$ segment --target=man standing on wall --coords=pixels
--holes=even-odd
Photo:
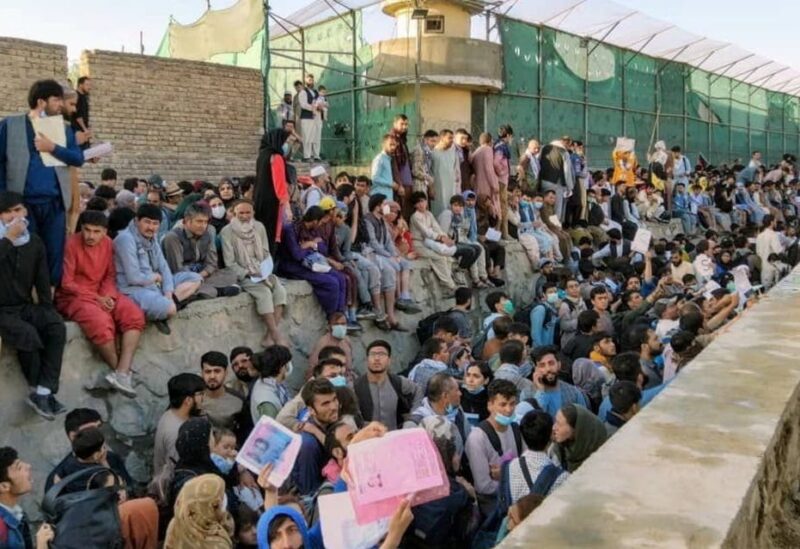
[[[89,114],[90,108],[89,103],[89,99],[92,83],[91,79],[87,76],[83,76],[78,79],[77,90],[78,97],[77,104],[77,109],[72,118],[72,127],[75,132],[82,132],[86,134],[86,140],[81,148],[88,148],[89,142],[92,136],[89,126]]]
[[[314,86],[314,75],[309,73],[305,79],[305,86],[298,94],[300,109],[301,132],[303,141],[303,161],[309,161],[320,158],[320,141],[316,129],[316,125],[321,123],[321,113],[317,106],[317,101],[319,97],[319,93]]]
[[[72,200],[71,180],[69,166],[82,166],[84,159],[71,128],[66,128],[66,147],[58,145],[45,136],[35,134],[32,121],[40,118],[62,115],[63,87],[55,80],[42,80],[34,83],[29,92],[28,99],[30,110],[27,114],[12,115],[0,122],[0,191],[13,191],[23,195],[31,232],[40,236],[45,245],[51,285],[57,286],[61,278],[66,232],[66,213],[70,208]],[[45,165],[41,153],[49,153],[65,166],[49,167]]]

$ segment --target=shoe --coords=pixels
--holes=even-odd
[[[480,281],[488,288],[494,288],[495,286],[488,278],[484,278]]]
[[[326,273],[330,272],[331,268],[331,266],[323,263],[313,263],[312,266],[311,270],[316,273]]]
[[[413,314],[420,313],[421,309],[410,299],[398,299],[395,304],[396,309],[404,312],[408,314]]]
[[[47,398],[51,413],[55,415],[59,415],[64,413],[68,410],[64,405],[57,400],[53,394],[47,395]]]
[[[346,329],[348,333],[352,332],[356,332],[363,331],[363,327],[357,322],[349,321],[347,324]]]
[[[159,332],[165,335],[171,335],[171,329],[168,324],[166,320],[157,320],[153,322],[153,324]]]
[[[495,287],[501,287],[505,286],[505,281],[499,278],[494,277],[490,276],[489,279]]]
[[[390,327],[392,331],[403,332],[408,332],[409,330],[405,328],[398,322],[395,323],[390,325]]]
[[[218,297],[233,297],[238,295],[241,291],[241,287],[235,284],[233,285],[217,289]]]
[[[131,374],[122,374],[115,372],[111,372],[105,376],[106,381],[115,389],[124,395],[132,398],[137,396],[137,392],[132,388],[132,378]]]
[[[29,394],[26,402],[36,413],[45,419],[51,421],[55,420],[55,415],[52,410],[48,399],[53,395],[40,395],[34,392]]]
[[[392,329],[392,325],[389,323],[387,318],[383,317],[382,319],[378,320],[375,321],[375,324],[380,330],[385,331],[389,331]]]
[[[365,305],[357,309],[356,316],[357,320],[373,320],[377,318],[377,315],[374,309],[371,305]]]

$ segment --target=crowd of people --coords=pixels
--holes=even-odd
[[[61,414],[72,451],[50,472],[45,489],[62,495],[94,489],[114,494],[110,537],[136,548],[230,547],[323,548],[318,497],[349,490],[348,447],[397,429],[423,428],[435,444],[449,481],[449,496],[415,506],[407,500],[394,511],[381,547],[491,547],[518,524],[676,377],[706,345],[729,327],[797,262],[798,178],[793,155],[768,168],[756,151],[747,166],[693,165],[680,150],[657,142],[642,169],[630,148],[615,150],[612,169],[589,171],[582,143],[564,137],[543,146],[535,139],[518,155],[510,125],[479,136],[476,148],[467,130],[426,131],[418,144],[408,146],[408,118],[397,115],[371,167],[371,176],[329,175],[324,165],[313,165],[308,176],[298,176],[292,157],[317,158],[319,146],[308,142],[317,115],[302,117],[302,141],[291,117],[264,135],[254,177],[226,178],[217,183],[128,178],[119,187],[115,170],[105,169],[98,185],[75,183],[71,167],[81,166],[89,119],[86,108],[76,131],[66,128],[66,147],[34,133],[29,118],[71,113],[76,97],[54,81],[39,81],[30,89],[30,112],[0,121],[0,279],[14,282],[0,286],[0,338],[15,349],[29,388],[27,403],[48,421]],[[260,348],[208,349],[194,371],[179,373],[168,382],[169,407],[155,429],[152,482],[145,488],[132,481],[122,458],[107,447],[99,412],[85,408],[70,410],[56,399],[65,340],[65,319],[77,322],[108,368],[109,387],[136,399],[131,365],[147,322],[169,337],[169,319],[196,300],[229,298],[243,292],[252,297],[265,330]],[[13,548],[46,547],[49,541],[80,532],[92,515],[43,525],[33,537],[19,499],[32,490],[30,468],[12,447],[0,448],[0,545]],[[285,279],[307,280],[327,317],[328,329],[310,352],[305,385],[294,395],[285,382],[293,369],[292,348],[280,325],[287,302]],[[411,284],[411,271],[430,267],[444,297],[454,304],[415,322],[420,351],[410,365],[393,362],[393,346],[383,339],[369,340],[363,364],[354,357],[351,337],[359,337],[365,320],[386,331],[410,331],[409,317],[397,313],[420,313]],[[302,444],[289,477],[282,487],[269,484],[270,464],[257,476],[235,462],[237,452],[263,415],[302,435]],[[506,249],[517,240],[537,274],[518,303],[504,290]],[[644,251],[632,245],[640,229],[679,218],[684,230],[670,239],[654,237]],[[298,89],[300,109],[325,113],[311,79]],[[65,166],[46,166],[39,153],[49,153]],[[473,322],[484,305],[489,313]]]

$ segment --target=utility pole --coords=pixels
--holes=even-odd
[[[144,55],[145,50],[143,40],[143,31],[140,31],[140,54],[143,55]]]
[[[211,11],[211,0],[206,0],[207,6],[207,11]]]

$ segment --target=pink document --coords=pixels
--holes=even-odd
[[[348,449],[348,470],[351,481],[348,492],[352,500],[358,525],[366,524],[392,515],[404,497],[411,497],[412,506],[449,496],[449,482],[438,452],[428,434],[420,428],[390,432],[384,436],[352,445]]]

